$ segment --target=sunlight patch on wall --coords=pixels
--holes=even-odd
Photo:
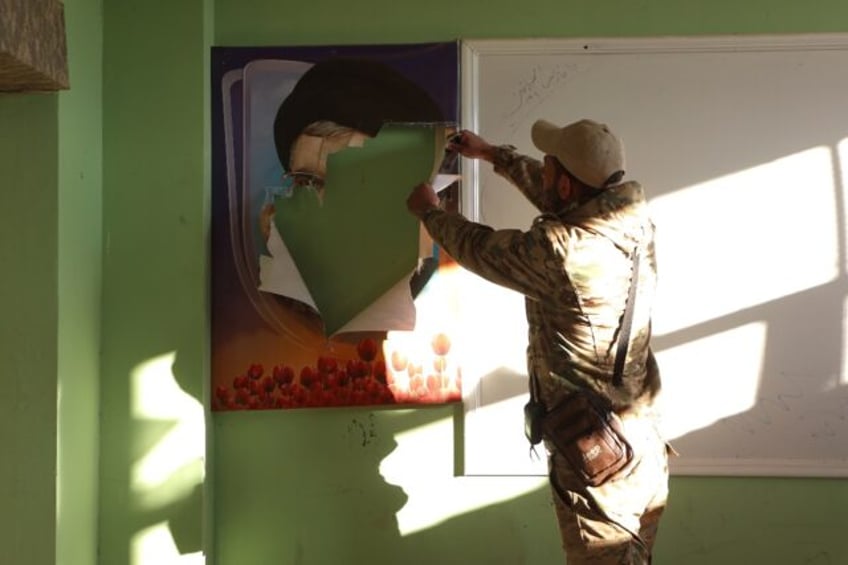
[[[387,362],[391,385],[396,398],[409,395],[413,398],[426,398],[418,395],[427,385],[426,379],[435,372],[442,377],[441,393],[434,387],[433,393],[451,395],[455,398],[460,396],[461,369],[458,363],[459,353],[464,345],[457,342],[457,301],[455,287],[458,268],[444,267],[433,275],[415,298],[415,312],[414,329],[407,331],[389,330],[383,343],[383,355]]]
[[[527,325],[524,306],[524,299],[521,294],[489,282],[466,270],[460,270],[457,277],[458,301],[463,314],[460,319],[475,321],[459,328],[460,337],[459,341],[463,346],[463,367],[466,378],[464,382],[470,391],[476,383],[466,380],[472,376],[483,376],[505,369],[521,374],[526,374],[526,345]],[[515,342],[516,331],[522,337],[521,341]]]
[[[205,431],[203,408],[199,401],[181,389],[172,372],[176,352],[171,352],[138,365],[131,375],[132,389],[132,417],[139,421],[157,421],[169,424],[169,428],[151,448],[133,464],[131,485],[139,503],[144,508],[156,508],[186,498],[204,479]]]
[[[837,145],[837,157],[838,161],[837,165],[840,182],[840,186],[843,197],[842,201],[843,207],[843,219],[848,219],[848,137],[840,141]],[[843,323],[842,334],[843,338],[842,357],[842,365],[838,381],[838,385],[848,385],[848,297],[843,303]],[[843,245],[843,259],[848,261],[848,240],[848,226],[846,226],[843,232],[842,247]],[[844,278],[848,273],[848,262],[842,266]]]
[[[838,376],[835,388],[848,385],[848,296],[843,301],[842,330],[842,344],[841,353],[842,357],[840,374]]]
[[[829,147],[818,147],[655,198],[651,203],[653,218],[657,226],[657,253],[660,266],[660,277],[654,318],[656,335],[666,334],[833,281],[838,275],[838,235],[833,155]]]
[[[462,396],[467,406],[477,407],[481,402],[487,403],[482,397],[480,388],[487,377],[496,374],[527,375],[527,321],[524,311],[524,297],[516,292],[492,283],[464,269],[458,269],[455,284],[457,296],[457,307],[461,313],[459,319],[465,322],[456,327],[458,351],[462,366]]]
[[[205,558],[202,552],[181,555],[174,541],[166,521],[138,532],[131,541],[131,565],[139,565],[155,563],[157,565],[205,565]]]
[[[431,279],[415,299],[416,309],[415,329],[411,331],[388,331],[384,346],[384,355],[391,369],[395,370],[395,352],[404,352],[410,364],[415,364],[429,371],[436,357],[433,338],[441,334],[448,337],[449,353],[441,356],[447,365],[438,371],[450,378],[461,382],[461,390],[463,397],[473,392],[478,385],[480,377],[504,370],[519,374],[526,374],[526,323],[523,298],[520,294],[489,282],[458,266],[442,266],[437,276]],[[393,374],[399,388],[406,387],[402,374]],[[523,339],[514,340],[516,330]],[[495,310],[496,317],[486,317]]]
[[[657,355],[662,372],[663,390],[660,399],[664,415],[664,431],[670,440],[710,425],[721,419],[745,412],[755,406],[762,373],[767,335],[767,323],[759,322],[742,326],[697,340],[663,351]],[[750,375],[759,375],[758,379],[751,379]]]
[[[848,138],[844,138],[837,144],[836,153],[838,162],[836,168],[838,171],[840,184],[839,188],[841,189],[843,209],[843,218],[848,220]],[[843,238],[842,242],[843,250],[848,250],[848,226],[846,226],[842,234]],[[848,262],[842,266],[843,274],[848,273]],[[843,251],[843,259],[848,260],[848,252]]]
[[[499,474],[520,475],[547,475],[547,463],[543,446],[537,446],[538,458],[531,456],[530,446],[524,433],[523,407],[529,398],[527,378],[509,384],[502,384],[504,391],[512,394],[500,401],[482,404],[466,414],[466,433],[473,441],[465,441],[466,463],[466,471],[469,475],[482,474],[486,475],[491,474],[491,469],[499,469]],[[482,386],[493,384],[491,380]]]
[[[546,477],[457,477],[453,475],[453,450],[445,448],[454,444],[453,418],[447,418],[396,435],[397,448],[380,463],[380,473],[387,482],[400,486],[408,496],[407,504],[397,513],[398,527],[402,536],[409,535],[438,525],[451,518],[472,512],[478,509],[513,499],[546,486]]]

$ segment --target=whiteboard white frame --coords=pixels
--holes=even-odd
[[[476,102],[480,96],[478,80],[481,57],[495,55],[604,53],[615,54],[631,53],[696,52],[771,51],[824,50],[848,50],[848,34],[815,34],[807,35],[708,36],[698,37],[597,38],[485,39],[466,39],[461,41],[461,127],[473,131],[479,131],[479,119]],[[461,210],[466,217],[475,221],[479,219],[479,164],[475,161],[464,166],[462,187]]]
[[[829,50],[848,51],[848,34],[838,33],[822,34],[770,35],[675,36],[631,38],[539,38],[509,39],[465,39],[461,41],[461,128],[479,132],[479,118],[476,104],[481,95],[478,81],[481,57],[497,55],[616,54],[687,53],[754,51],[816,51]],[[848,477],[848,464],[844,461],[816,460],[787,460],[779,459],[749,460],[741,465],[728,460],[688,459],[685,463],[671,460],[672,475],[691,476],[762,476],[838,478]],[[461,211],[468,219],[480,221],[480,178],[478,161],[465,161],[462,172]],[[470,387],[463,392],[464,440],[466,446],[477,441],[491,441],[491,437],[482,438],[492,430],[478,430],[473,426],[474,412],[483,407],[479,387]],[[462,467],[468,475],[498,474],[481,472],[478,465],[468,460],[468,448],[462,450],[466,457]]]

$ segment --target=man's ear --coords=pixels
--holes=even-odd
[[[557,176],[555,189],[560,199],[564,201],[567,201],[574,196],[574,192],[576,188],[571,181],[569,175],[562,173]]]

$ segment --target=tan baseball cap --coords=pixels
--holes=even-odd
[[[606,125],[587,119],[583,119],[563,127],[557,126],[545,120],[539,120],[534,123],[531,130],[531,138],[534,145],[540,150],[557,158],[564,167],[577,178],[589,186],[596,188],[606,188],[619,182],[624,170],[624,152],[622,142]]]

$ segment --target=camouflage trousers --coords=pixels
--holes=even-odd
[[[626,435],[634,450],[634,459],[628,468],[618,477],[598,487],[588,487],[576,476],[563,456],[547,441],[550,480],[555,508],[568,565],[642,565],[651,563],[651,555],[656,536],[660,518],[665,508],[668,494],[668,454],[671,449],[661,437],[653,420],[648,417],[623,417],[623,423]]]

